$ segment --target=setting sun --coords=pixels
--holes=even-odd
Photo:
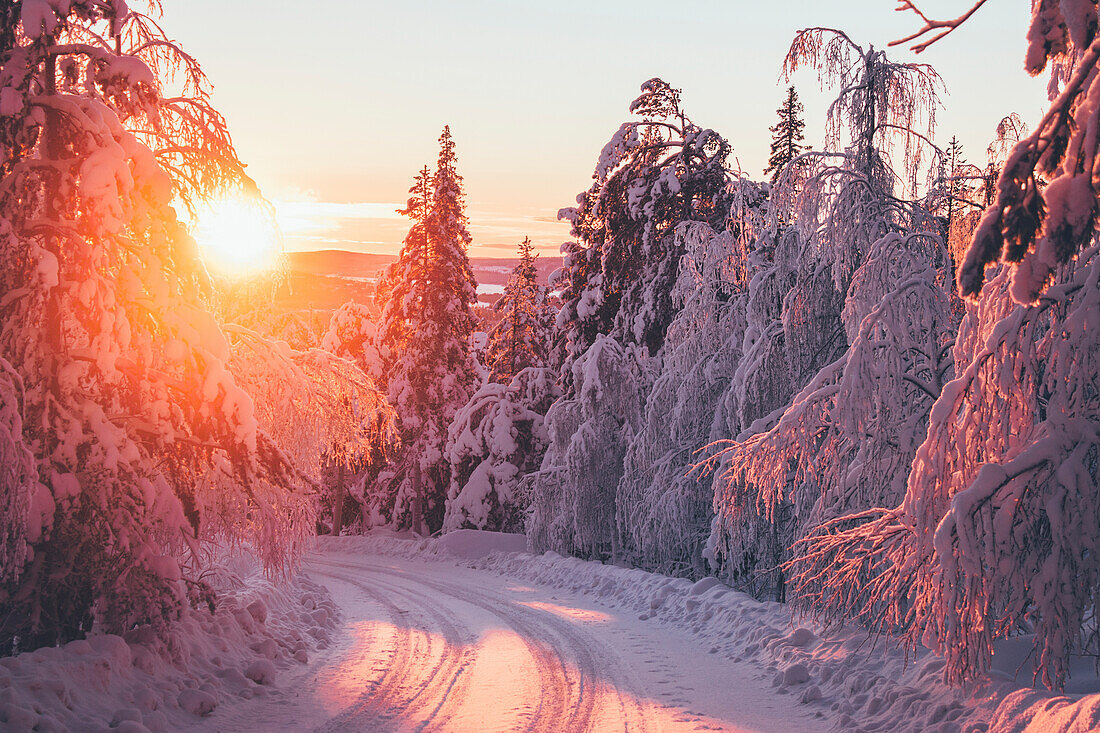
[[[229,275],[247,275],[267,270],[273,267],[281,247],[279,234],[274,222],[272,213],[259,204],[236,198],[224,198],[212,201],[199,212],[195,224],[194,235],[203,252],[204,258],[212,268]]]

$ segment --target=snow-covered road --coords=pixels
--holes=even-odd
[[[329,589],[343,616],[332,645],[302,668],[285,672],[267,697],[221,707],[199,725],[198,730],[453,731],[638,731],[719,730],[754,731],[825,730],[825,722],[775,689],[755,667],[713,654],[691,635],[558,590],[528,586],[498,575],[440,561],[329,551],[310,554],[305,572]]]

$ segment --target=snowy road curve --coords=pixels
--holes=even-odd
[[[687,634],[636,619],[551,589],[526,587],[498,576],[441,562],[328,552],[310,555],[306,572],[329,589],[342,611],[342,631],[331,647],[304,668],[289,670],[267,698],[220,709],[200,726],[206,730],[435,731],[669,731],[719,730],[748,731],[825,730],[824,721],[807,717],[789,696],[780,695],[750,667],[712,656]]]

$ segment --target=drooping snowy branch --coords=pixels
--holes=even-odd
[[[988,668],[994,639],[1028,629],[1035,633],[1035,672],[1046,685],[1064,684],[1069,654],[1096,645],[1085,624],[1100,582],[1094,526],[1099,517],[1097,464],[1100,447],[1100,348],[1089,322],[1099,305],[1097,248],[1093,246],[1060,270],[1057,280],[1038,303],[1026,307],[1011,300],[1012,273],[1002,269],[977,304],[970,305],[954,348],[956,376],[932,408],[927,435],[914,460],[904,501],[896,509],[846,517],[823,526],[804,541],[795,564],[798,584],[807,590],[814,611],[829,618],[860,618],[883,632],[900,633],[909,643],[935,646],[948,659],[947,676],[954,681],[971,678]]]

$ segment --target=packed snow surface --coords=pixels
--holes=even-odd
[[[614,610],[594,599],[471,567],[487,556],[539,559],[516,550],[526,546],[523,536],[459,530],[432,541],[403,540],[392,535],[319,540],[303,569],[313,580],[326,586],[341,609],[344,631],[320,660],[278,681],[282,694],[218,709],[195,725],[201,731],[261,730],[384,731],[429,730],[460,731],[607,731],[618,730],[675,731],[714,730],[743,731],[828,730],[827,724],[811,710],[796,709],[749,665],[732,665],[706,649],[686,631],[657,627],[631,613]]]

